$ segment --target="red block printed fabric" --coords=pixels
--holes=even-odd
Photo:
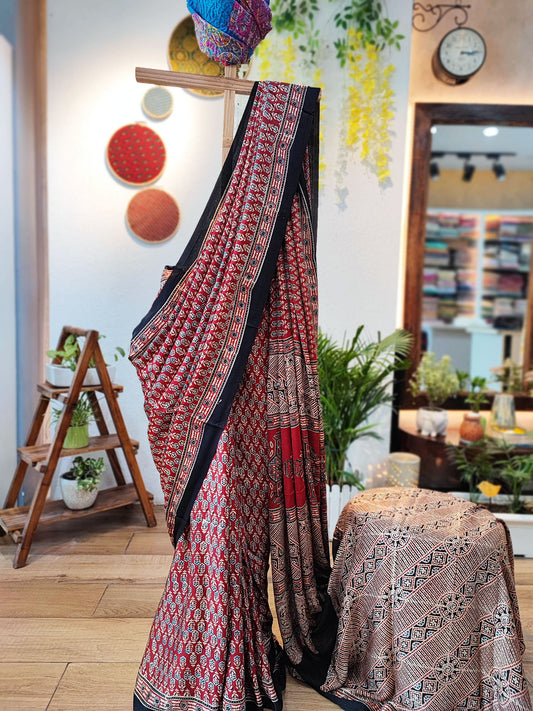
[[[136,709],[184,709],[188,711],[253,711],[266,707],[280,710],[284,676],[279,647],[273,638],[267,592],[268,559],[271,555],[275,602],[285,654],[292,665],[304,672],[316,658],[326,659],[334,640],[336,621],[316,628],[322,616],[332,613],[326,593],[329,571],[325,501],[324,457],[316,363],[317,291],[315,259],[317,111],[318,90],[266,81],[254,89],[224,168],[197,228],[177,266],[165,269],[161,290],[148,314],[134,331],[130,356],[143,386],[150,444],[163,487],[169,532],[176,544],[175,555],[138,675],[134,701]]]

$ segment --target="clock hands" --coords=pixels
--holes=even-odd
[[[462,50],[461,49],[460,54],[465,55],[470,55],[479,54],[480,52],[480,50]]]

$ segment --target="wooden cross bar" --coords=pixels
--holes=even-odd
[[[234,127],[235,93],[249,95],[254,85],[253,81],[238,79],[236,75],[237,66],[227,66],[223,77],[212,77],[188,73],[137,67],[135,73],[137,82],[166,86],[179,87],[189,89],[203,89],[212,90],[224,93],[224,112],[222,157],[224,161],[233,140]]]

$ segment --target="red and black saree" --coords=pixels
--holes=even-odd
[[[280,648],[274,640],[267,591],[267,572],[270,558],[276,609],[286,659],[304,677],[312,676],[316,687],[325,679],[336,631],[336,619],[326,592],[330,570],[326,522],[324,453],[316,362],[317,298],[315,247],[317,201],[318,89],[264,81],[254,88],[228,157],[204,213],[178,264],[164,271],[162,288],[149,313],[134,331],[130,356],[143,386],[151,451],[161,478],[169,532],[175,544],[175,555],[139,671],[135,692],[134,709],[184,709],[188,711],[254,711],[264,708],[281,709],[284,674]]]

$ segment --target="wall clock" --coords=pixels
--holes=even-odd
[[[483,37],[475,30],[463,27],[458,27],[447,33],[441,41],[433,57],[432,66],[435,76],[440,80],[451,85],[456,85],[464,83],[480,69],[485,62],[486,54],[486,46]]]

